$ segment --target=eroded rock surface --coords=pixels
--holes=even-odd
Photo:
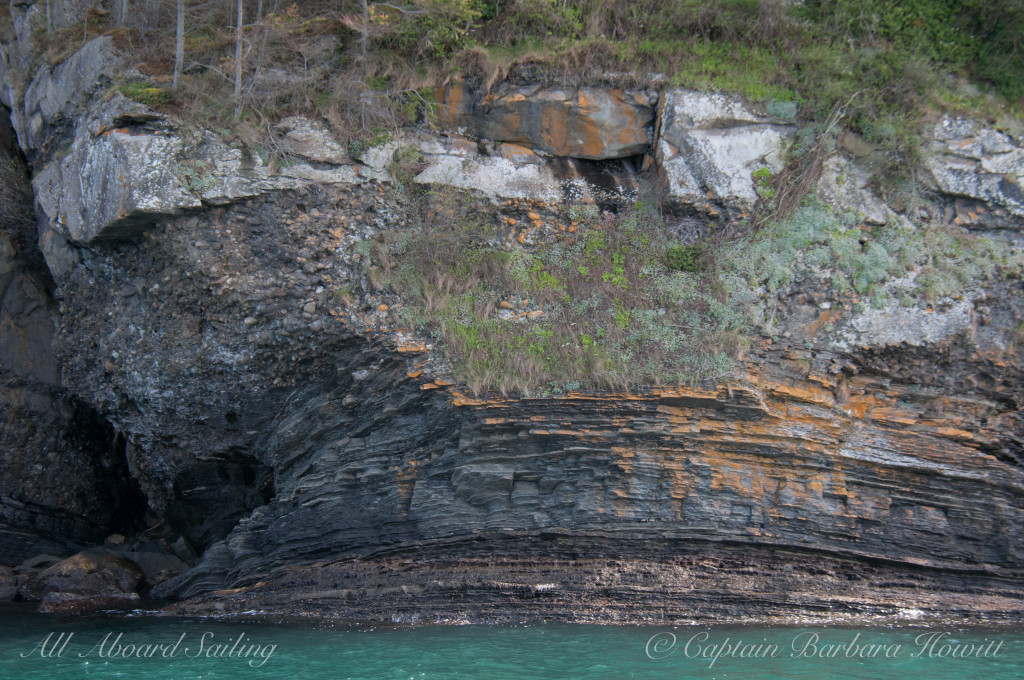
[[[252,587],[214,592],[173,605],[168,611],[177,615],[231,615],[259,609],[303,617],[332,618],[375,624],[383,622],[409,625],[487,623],[521,624],[525,620],[659,625],[680,624],[766,623],[835,625],[840,623],[936,625],[1015,623],[1023,613],[1020,582],[980,571],[951,573],[915,566],[897,566],[804,552],[791,546],[753,548],[716,542],[656,540],[631,542],[628,546],[605,535],[586,536],[559,531],[526,538],[505,532],[482,534],[469,541],[440,543],[407,550],[384,551],[374,558],[345,559],[289,568]]]
[[[65,555],[102,540],[110,531],[129,529],[138,520],[145,503],[130,473],[124,456],[125,442],[96,410],[64,389],[59,362],[52,351],[59,317],[50,293],[50,280],[38,255],[31,252],[32,235],[0,233],[0,408],[4,414],[0,424],[0,563],[16,564],[33,555],[50,551]]]
[[[613,224],[612,211],[636,197],[639,173],[667,178],[666,204],[699,223],[671,227],[690,245],[714,228],[693,215],[739,218],[757,199],[752,172],[782,170],[794,123],[757,112],[736,98],[692,92],[500,85],[486,97],[450,88],[438,119],[467,135],[440,137],[421,128],[369,149],[345,146],[319,122],[295,117],[280,122],[275,140],[294,162],[277,169],[253,152],[114,95],[98,95],[112,61],[92,42],[76,58],[39,74],[32,97],[12,102],[24,149],[35,163],[42,252],[55,281],[40,284],[0,257],[5,394],[30,406],[4,434],[33,453],[4,458],[4,550],[69,553],[74,542],[110,530],[110,518],[89,507],[106,494],[138,517],[138,502],[123,502],[129,483],[98,487],[97,465],[139,484],[148,508],[205,553],[192,569],[156,587],[154,594],[199,597],[180,613],[268,609],[379,620],[392,610],[398,619],[552,616],[590,620],[682,620],[696,599],[706,616],[741,614],[736,594],[760,617],[832,611],[871,615],[917,606],[941,615],[1018,617],[1024,568],[1024,422],[1020,394],[1024,363],[1014,329],[1024,301],[1005,283],[923,307],[877,309],[830,297],[826,270],[776,295],[773,323],[728,378],[688,387],[655,386],[627,393],[573,392],[559,398],[468,397],[452,384],[451,368],[429,337],[418,337],[369,256],[378,238],[415,218],[402,185],[410,181],[476,192],[471,206],[500,226],[489,245],[514,251],[543,242],[581,248],[578,223],[553,220],[549,211],[569,201],[586,207],[599,229]],[[936,132],[936,190],[1018,218],[1019,147],[1005,134],[951,122]],[[185,565],[153,550],[137,550],[146,570],[112,564],[96,588],[38,590],[55,611],[77,608],[83,599],[131,599],[147,572],[152,583]],[[904,219],[876,200],[865,166],[834,158],[827,163],[821,196],[875,224]],[[88,454],[56,437],[85,421],[110,442]],[[57,410],[44,434],[28,426],[36,414]]]
[[[279,496],[241,523],[226,541],[208,552],[202,565],[173,584],[183,596],[264,578],[286,564],[341,555],[356,557],[425,545],[470,541],[473,536],[509,531],[525,540],[560,531],[579,536],[610,535],[639,546],[655,540],[704,541],[795,546],[934,567],[975,564],[1019,574],[1024,561],[1024,544],[1013,528],[1024,519],[1024,473],[985,451],[1016,427],[1007,419],[998,433],[986,414],[993,402],[975,396],[948,400],[928,392],[904,406],[905,397],[885,394],[884,381],[869,375],[847,378],[826,369],[840,357],[772,349],[772,369],[750,362],[745,380],[709,389],[665,389],[637,395],[583,395],[555,400],[477,400],[456,396],[450,405],[433,393],[418,394],[413,384],[403,388],[398,366],[357,386],[342,382],[297,392],[267,447]],[[388,402],[378,402],[376,380],[392,385]],[[353,407],[344,407],[342,393],[354,395]]]
[[[882,225],[888,222],[890,209],[875,194],[871,187],[872,177],[854,161],[838,155],[826,160],[818,184],[817,194],[823,201],[839,210],[848,211],[861,214],[867,223]]]
[[[110,551],[100,548],[94,548],[74,555],[50,567],[30,580],[20,590],[23,599],[41,601],[40,611],[47,613],[70,612],[129,606],[139,599],[138,590],[143,582],[144,574],[137,564]]]
[[[271,176],[257,155],[230,147],[210,133],[191,132],[117,94],[77,127],[74,143],[66,156],[47,165],[34,181],[38,204],[51,226],[69,241],[80,244],[134,238],[157,219],[209,204],[225,203],[276,189],[294,188],[303,183],[293,177]]]
[[[750,208],[757,199],[751,174],[764,168],[775,174],[785,165],[785,155],[794,126],[785,121],[755,114],[738,98],[670,88],[664,95],[663,111],[659,129],[658,160],[668,180],[668,199],[673,202],[703,207],[706,212],[716,211],[711,204],[737,212]]]
[[[459,81],[438,91],[440,103],[437,109],[437,122],[443,127],[465,131],[474,136],[497,142],[511,142],[556,156],[596,160],[622,158],[647,153],[652,142],[657,93],[649,90],[626,90],[588,87],[566,88],[504,85],[478,98]]]
[[[1019,228],[1024,216],[1024,147],[1009,135],[967,119],[946,116],[933,127],[931,147],[925,158],[925,165],[929,171],[934,185],[939,191],[949,195],[970,198],[986,203],[996,226],[1003,226],[1010,222]],[[966,223],[974,222],[978,217],[972,216]],[[984,204],[979,212],[987,210]]]

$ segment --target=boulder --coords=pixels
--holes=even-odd
[[[15,569],[20,572],[44,569],[48,568],[62,561],[64,558],[48,554],[42,554],[25,560]]]
[[[93,548],[74,555],[50,567],[25,583],[21,588],[22,598],[28,600],[43,600],[41,611],[78,611],[112,606],[116,603],[127,603],[138,599],[137,591],[144,583],[144,572],[136,563],[109,550],[102,548]]]
[[[747,210],[757,199],[751,174],[765,167],[775,174],[784,167],[786,150],[795,127],[782,120],[754,114],[739,98],[677,89],[666,91],[657,156],[668,180],[668,198],[670,202],[683,205],[702,204],[709,200],[733,211]]]
[[[294,188],[304,183],[296,178],[270,174],[257,155],[227,145],[212,133],[188,131],[170,119],[143,108],[117,94],[80,123],[69,154],[45,167],[33,182],[38,204],[53,229],[73,243],[87,244],[135,237],[158,219],[209,204],[223,204],[272,190]]]
[[[422,156],[422,168],[414,178],[417,183],[447,185],[480,192],[493,199],[521,199],[550,202],[568,199],[586,202],[633,202],[636,190],[635,175],[628,161],[604,161],[595,172],[595,162],[572,158],[555,158],[539,155],[528,148],[517,144],[476,142],[457,136],[438,138],[407,136],[401,142],[415,148]],[[375,154],[372,148],[363,158],[370,168]]]
[[[63,235],[48,224],[42,232],[38,241],[38,247],[43,256],[51,275],[55,281],[59,282],[66,278],[81,261],[80,253],[77,248],[73,247]]]
[[[40,613],[60,614],[113,609],[123,609],[135,606],[140,598],[138,594],[132,593],[112,595],[85,596],[75,593],[51,592],[44,597],[38,609]]]
[[[137,565],[143,572],[146,580],[151,584],[155,584],[187,570],[188,565],[176,556],[164,552],[148,551],[133,551],[125,553],[125,556]]]
[[[419,140],[417,147],[426,160],[426,166],[415,178],[416,182],[426,184],[443,184],[482,192],[493,198],[519,198],[550,201],[558,199],[561,195],[560,185],[552,170],[534,154],[528,152],[511,158],[496,154],[481,155],[477,143],[455,137],[435,140]]]
[[[549,88],[536,85],[519,86],[506,83],[476,101],[461,82],[455,82],[435,94],[441,103],[435,119],[441,127],[458,130],[492,141],[511,142],[557,156],[596,160],[623,158],[647,153],[651,145],[657,97],[653,91],[594,88]]]
[[[300,116],[292,116],[284,119],[275,126],[275,130],[282,135],[280,141],[281,149],[285,152],[311,161],[338,165],[350,162],[347,152],[333,137],[323,124]]]
[[[302,162],[273,173],[258,154],[226,144],[220,137],[208,131],[192,131],[176,120],[115,94],[111,99],[95,107],[89,117],[80,120],[69,153],[45,166],[33,182],[38,205],[46,221],[42,248],[58,280],[75,264],[75,254],[49,232],[54,232],[74,246],[133,239],[161,219],[211,205],[223,205],[271,191],[294,189],[313,183],[354,183],[362,181],[350,165],[324,169]],[[328,138],[321,138],[318,146],[306,146],[306,153],[319,159],[342,159],[342,150]]]
[[[941,193],[985,202],[1000,226],[1021,226],[1020,218],[1024,218],[1024,146],[1009,135],[966,119],[946,116],[934,126],[924,159],[924,165],[930,176],[931,187]]]

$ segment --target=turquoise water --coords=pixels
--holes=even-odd
[[[959,629],[934,626],[892,629],[825,627],[812,628],[696,627],[691,628],[625,627],[553,624],[517,627],[475,626],[357,629],[306,624],[92,616],[44,617],[20,609],[0,610],[0,678],[13,680],[86,678],[205,679],[369,680],[446,679],[498,680],[607,679],[683,680],[690,679],[799,679],[998,680],[1024,677],[1024,629]]]

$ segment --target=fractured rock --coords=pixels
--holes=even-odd
[[[775,174],[783,169],[790,135],[796,130],[794,125],[753,113],[737,98],[678,89],[666,91],[657,154],[668,181],[668,199],[677,204],[702,203],[708,199],[737,211],[749,208],[757,199],[751,174],[765,167]]]

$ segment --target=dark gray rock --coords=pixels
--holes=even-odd
[[[41,571],[62,561],[64,558],[53,555],[45,554],[41,554],[24,560],[17,568],[18,571]]]
[[[142,570],[147,581],[153,584],[163,581],[171,576],[175,576],[187,570],[189,566],[177,557],[163,552],[147,551],[143,552],[135,551],[127,551],[123,555],[136,564]]]
[[[1024,559],[1024,500],[1019,393],[1024,377],[1024,348],[1003,342],[997,362],[973,340],[973,301],[957,301],[959,325],[924,337],[922,347],[865,342],[803,348],[756,337],[743,364],[722,383],[539,399],[470,398],[446,386],[447,363],[409,330],[393,331],[403,299],[374,282],[365,262],[367,240],[413,218],[406,202],[386,185],[400,141],[364,151],[356,174],[317,131],[316,148],[293,147],[332,167],[294,166],[273,174],[255,154],[114,96],[102,102],[90,98],[105,77],[102,54],[82,53],[74,63],[40,72],[28,109],[14,112],[36,165],[43,252],[56,281],[16,263],[2,247],[4,397],[25,409],[6,419],[0,485],[0,562],[49,549],[62,554],[117,531],[127,535],[147,507],[204,554],[194,568],[154,588],[153,596],[191,596],[237,586],[239,601],[255,591],[275,608],[285,599],[315,602],[359,601],[363,613],[377,606],[447,612],[458,599],[549,614],[586,599],[623,618],[668,593],[667,613],[679,617],[696,582],[702,599],[724,609],[736,606],[716,577],[733,578],[769,613],[800,608],[786,598],[808,596],[821,610],[849,595],[846,578],[871,578],[884,607],[887,575],[929,570],[918,594],[896,593],[906,607],[953,583],[958,607],[972,588],[998,611],[1017,612]],[[491,141],[428,140],[416,180],[479,189],[491,198],[514,198],[520,219],[537,199],[562,206],[564,182],[607,174],[611,159],[649,152],[654,130],[654,92],[510,85],[455,112]],[[756,199],[750,172],[778,169],[793,126],[731,98],[674,90],[665,93],[658,154],[680,219],[702,210],[743,211]],[[135,600],[139,588],[182,567],[157,543],[135,545],[144,569],[103,552],[82,554],[27,577],[20,590],[55,612]],[[796,337],[839,306],[809,291],[802,301],[779,301],[782,330]],[[1012,295],[995,291],[1010,311],[992,313],[1005,336],[1021,316]],[[678,237],[701,239],[705,227],[679,222]],[[813,584],[817,564],[828,561],[830,582]],[[19,36],[30,9],[17,5]],[[997,195],[975,191],[970,200],[999,201]],[[505,210],[480,200],[471,210]],[[761,575],[775,567],[798,575]]]
[[[0,602],[5,601],[11,601],[16,599],[18,590],[17,585],[17,576],[12,568],[0,565]]]
[[[33,235],[14,231],[13,238],[0,234],[0,445],[0,563],[16,564],[31,556],[46,552],[66,555],[99,542],[112,531],[131,528],[145,503],[131,478],[125,458],[124,443],[100,414],[66,392],[61,381],[59,364],[53,351],[57,311],[49,290],[52,285],[38,253],[33,253]]]

